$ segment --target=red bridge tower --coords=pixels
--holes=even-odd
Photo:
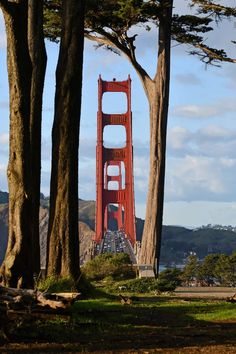
[[[118,229],[123,229],[125,234],[134,246],[136,239],[134,201],[133,174],[133,157],[132,134],[131,92],[131,82],[130,75],[126,81],[103,81],[99,75],[98,86],[98,102],[97,125],[96,167],[96,227],[95,242],[99,245],[108,227],[108,220],[112,218],[116,219],[118,224]],[[104,92],[125,92],[127,99],[127,112],[122,114],[107,114],[102,112],[102,98]],[[104,127],[108,125],[121,125],[125,127],[126,133],[126,146],[122,148],[106,148],[103,144],[103,135]],[[108,174],[108,166],[118,166],[118,173],[115,177]],[[114,181],[118,182],[118,190],[112,190],[108,189],[108,185],[109,181]],[[108,206],[110,203],[119,205],[117,211],[109,211]],[[121,164],[124,163],[125,177],[122,174]],[[123,178],[125,178],[125,187],[122,189]]]

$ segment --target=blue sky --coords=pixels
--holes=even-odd
[[[184,46],[176,46],[173,42],[171,66],[171,89],[169,111],[164,223],[177,225],[194,226],[211,223],[215,223],[236,225],[236,104],[235,94],[236,90],[236,66],[232,64],[223,64],[221,68],[207,67],[197,59],[188,55]],[[138,77],[125,58],[117,56],[102,49],[95,50],[93,43],[85,41],[81,126],[80,161],[80,198],[95,200],[95,155],[96,133],[97,91],[97,80],[100,73],[104,80],[125,80],[130,73],[132,81],[132,97],[135,195],[137,216],[144,218],[148,179],[149,127],[148,105]],[[58,46],[47,41],[48,65],[45,86],[43,113],[42,152],[42,192],[49,195],[50,164],[51,145],[50,141],[53,112],[55,85],[55,69],[58,52]],[[8,154],[8,127],[9,123],[7,74],[6,63],[6,43],[2,18],[0,18],[0,162],[0,190],[7,190],[6,169]],[[138,57],[151,76],[154,72],[156,63],[156,29],[146,33],[143,28],[138,28],[137,53]],[[219,25],[215,32],[207,35],[207,42],[220,48],[226,48],[232,57],[236,57],[236,46],[230,44],[230,39],[235,39],[236,27],[234,20]],[[104,105],[107,110],[123,110],[122,96],[114,100],[108,95]],[[111,132],[104,137],[107,142],[120,144],[122,135]],[[184,11],[186,0],[177,0],[176,10]],[[230,5],[235,5],[235,0],[226,2]]]

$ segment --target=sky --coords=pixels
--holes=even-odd
[[[209,224],[236,225],[236,83],[236,65],[225,62],[220,68],[204,65],[198,58],[188,55],[186,46],[177,46],[173,41],[171,63],[171,80],[168,127],[164,215],[163,220],[165,225],[178,225],[193,227]],[[137,75],[125,58],[104,50],[94,48],[94,44],[86,40],[84,56],[82,108],[81,116],[79,172],[79,197],[86,200],[95,200],[96,190],[95,172],[96,162],[95,158],[97,106],[97,80],[100,73],[103,80],[126,80],[130,73],[132,81],[133,141],[134,149],[134,183],[136,216],[145,218],[145,207],[148,185],[149,147],[149,120],[148,103]],[[48,60],[43,105],[42,160],[41,190],[45,195],[49,195],[51,146],[51,130],[52,126],[55,86],[55,71],[58,54],[58,45],[46,41]],[[6,170],[8,158],[9,107],[6,59],[6,42],[3,19],[0,13],[0,190],[7,191]],[[157,32],[154,27],[149,33],[140,27],[133,30],[138,35],[136,45],[138,59],[150,75],[154,74],[156,66],[156,50]],[[231,44],[230,40],[236,39],[236,19],[219,24],[215,31],[207,34],[207,43],[218,48],[225,48],[231,57],[236,58],[236,45]],[[103,99],[103,111],[120,113],[125,110],[125,100],[121,94],[114,95],[107,93]],[[104,139],[106,146],[121,146],[125,139],[123,132],[113,127],[104,132]],[[175,0],[175,11],[185,12],[186,0]],[[235,6],[236,0],[226,0],[222,3]]]

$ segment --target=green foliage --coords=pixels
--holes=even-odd
[[[66,278],[62,278],[54,276],[51,276],[39,281],[38,285],[37,283],[37,287],[40,291],[55,292],[59,292],[76,291],[76,285],[73,279],[65,277]]]
[[[189,285],[197,276],[199,267],[199,263],[198,259],[196,255],[190,255],[187,260],[186,266],[184,268],[182,275],[182,280],[188,284]]]
[[[158,280],[157,282],[158,290],[163,291],[173,291],[177,288],[176,287],[181,285],[181,275],[182,273],[180,269],[175,268],[173,269],[167,269],[163,271],[159,274]]]
[[[130,259],[128,255],[124,253],[119,253],[115,255],[110,253],[106,253],[98,256],[93,259],[85,264],[82,269],[83,274],[90,280],[100,280],[105,278],[110,277],[117,279],[121,278],[125,279],[130,278],[135,276],[134,270],[133,270]]]
[[[121,51],[134,57],[135,49],[136,48],[134,44],[137,33],[129,38],[128,31],[133,27],[143,25],[146,30],[151,30],[150,23],[154,23],[157,27],[166,12],[166,7],[169,6],[169,2],[165,2],[138,0],[87,0],[85,3],[85,34],[91,39],[95,40],[99,37],[98,47],[104,46],[117,54]],[[172,39],[180,43],[188,43],[196,48],[189,53],[194,55],[198,55],[203,62],[210,63],[218,62],[223,60],[230,61],[224,50],[211,48],[206,45],[205,40],[201,34],[206,33],[214,29],[209,25],[213,20],[212,11],[210,11],[210,17],[208,11],[203,10],[194,15],[183,15],[173,14],[171,21],[171,25]],[[44,4],[44,28],[45,36],[51,40],[57,41],[60,37],[61,25],[61,2],[58,0],[45,0]],[[235,14],[235,9],[228,8],[220,11],[225,16],[230,16]],[[194,2],[189,0],[190,5]],[[195,1],[199,5],[200,1]],[[102,37],[105,41],[100,41]]]
[[[235,251],[232,255],[228,256],[223,254],[219,255],[219,259],[215,265],[214,274],[220,284],[226,286],[236,286],[236,253]]]
[[[120,1],[112,0],[89,0],[86,2],[85,13],[85,26],[87,29],[94,30],[109,28],[115,32],[112,34],[118,34],[125,33],[129,30],[131,26],[148,22],[151,18],[157,18],[157,14],[160,7],[156,2],[148,2],[141,0],[118,0]]]
[[[149,293],[161,291],[162,292],[170,291],[174,291],[177,286],[181,285],[181,278],[180,280],[181,270],[176,269],[167,269],[160,273],[158,279],[152,278],[140,278],[132,279],[116,286],[116,291],[123,287],[122,291],[136,293]]]
[[[235,286],[236,282],[236,253],[234,253],[230,256],[223,254],[214,254],[206,256],[199,268],[199,274],[201,279],[205,285],[210,285],[216,283],[220,285],[227,286]]]
[[[198,273],[197,277],[198,275],[199,280],[204,281],[207,286],[208,284],[208,286],[214,283],[215,273],[215,267],[219,259],[220,255],[218,254],[210,254],[205,257],[203,261],[199,266]]]
[[[212,15],[210,16],[215,16],[217,20],[221,20],[224,17],[231,17],[231,16],[235,17],[236,15],[236,7],[231,7],[222,5],[218,3],[213,2],[208,0],[192,0],[191,8],[192,7],[196,5],[199,6],[199,12],[205,14]]]
[[[132,279],[126,282],[125,282],[123,291],[135,293],[149,293],[154,291],[158,291],[158,283],[156,279],[154,278],[135,278],[137,279]]]
[[[41,291],[48,292],[77,292],[81,293],[82,297],[85,298],[92,298],[100,295],[94,287],[86,278],[86,277],[81,274],[80,279],[76,282],[70,278],[62,278],[54,276],[47,277],[46,279],[42,280],[40,280],[37,286],[37,289]]]
[[[45,0],[44,3],[44,36],[52,41],[58,42],[61,35],[61,1],[59,0]]]
[[[78,281],[76,283],[76,289],[83,297],[84,298],[93,298],[99,295],[96,289],[95,288],[87,278],[82,274],[81,274]]]
[[[236,286],[236,251],[233,254],[229,256],[225,254],[211,254],[206,256],[202,262],[198,261],[197,256],[190,256],[186,265],[184,269],[181,277],[184,282],[189,283],[194,280],[198,282],[204,286],[216,285],[229,286]]]

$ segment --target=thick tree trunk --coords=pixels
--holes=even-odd
[[[149,102],[150,112],[150,161],[149,184],[146,211],[145,223],[144,227],[140,257],[139,262],[142,264],[149,264],[153,265],[157,276],[158,272],[161,243],[164,191],[165,166],[166,144],[167,120],[168,114],[169,92],[170,70],[170,54],[171,32],[171,21],[173,0],[168,1],[163,0],[163,5],[165,8],[159,27],[159,40],[158,67],[156,76],[151,87],[147,87],[147,94]]]
[[[31,74],[32,71],[28,48],[27,37],[27,27],[28,5],[26,2],[19,5],[11,7],[9,12],[4,11],[4,16],[7,35],[8,73],[10,92],[10,145],[8,171],[9,197],[9,234],[8,245],[1,271],[4,284],[15,287],[18,286],[32,286],[33,277],[32,272],[32,259],[31,248],[32,242],[30,222],[32,218],[31,210],[30,191],[30,138],[29,134],[30,106]]]
[[[83,9],[84,5],[82,0],[63,0],[63,26],[58,64],[57,66],[56,79],[55,114],[52,135],[52,165],[50,199],[50,211],[48,237],[47,275],[71,276],[76,280],[79,275],[79,249],[78,226],[78,157],[79,135],[80,112],[82,77],[83,47],[83,29],[84,25],[83,16]]]
[[[28,0],[29,7],[28,14],[28,41],[29,49],[32,65],[31,94],[30,119],[30,135],[31,157],[31,189],[30,187],[32,202],[32,219],[31,223],[33,239],[32,248],[33,260],[34,264],[33,268],[35,273],[39,273],[40,269],[40,258],[39,235],[39,217],[40,195],[41,154],[41,134],[42,112],[42,102],[46,63],[47,62],[43,31],[43,0]]]
[[[35,128],[31,128],[35,119],[41,121],[41,100],[34,100],[34,97],[38,97],[42,96],[42,87],[32,75],[32,66],[31,57],[33,57],[33,50],[38,50],[40,47],[29,46],[28,39],[28,20],[35,28],[39,25],[34,16],[28,17],[28,1],[24,1],[15,3],[11,3],[4,1],[0,1],[0,5],[3,10],[7,35],[8,73],[10,92],[10,146],[8,170],[9,198],[9,233],[7,250],[4,261],[1,268],[1,276],[3,284],[14,287],[33,287],[33,275],[38,272],[40,267],[39,258],[38,216],[35,215],[35,210],[39,210],[36,204],[38,199],[34,197],[39,193],[39,184],[36,191],[34,191],[35,186],[34,179],[39,180],[40,169],[33,162],[31,143],[38,141],[41,133],[39,130],[34,138]],[[41,12],[38,16],[42,16],[42,9],[37,9]],[[37,104],[37,115],[35,107]],[[34,68],[34,72],[38,69]],[[43,69],[41,72],[43,77]],[[40,30],[42,31],[42,24]],[[31,100],[33,104],[31,107]],[[40,88],[39,92],[36,91]],[[38,127],[40,129],[40,123]]]

